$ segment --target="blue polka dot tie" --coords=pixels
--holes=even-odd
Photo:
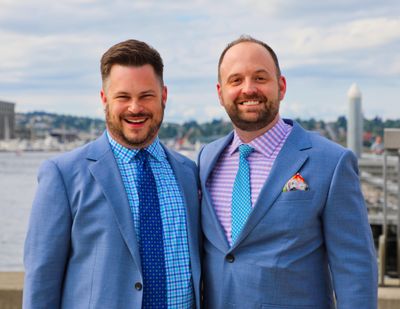
[[[146,150],[142,150],[135,156],[139,159],[137,180],[138,184],[140,228],[140,249],[143,277],[143,295],[142,308],[167,308],[167,295],[166,272],[164,255],[163,230],[156,184],[150,165],[148,158],[149,154]]]
[[[240,157],[239,160],[239,166],[237,174],[235,180],[233,188],[232,197],[232,207],[231,211],[232,221],[232,243],[235,243],[252,209],[251,195],[250,178],[250,167],[249,163],[247,159],[250,154],[254,149],[250,146],[245,144],[239,146]]]

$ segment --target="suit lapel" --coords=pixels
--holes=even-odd
[[[223,228],[216,214],[215,210],[210,193],[206,185],[207,181],[211,174],[221,154],[227,146],[233,139],[233,131],[225,137],[209,145],[210,146],[206,148],[207,152],[203,150],[199,158],[199,162],[200,178],[202,186],[202,197],[204,201],[201,206],[207,208],[202,211],[208,213],[214,227],[216,227],[216,233],[213,238],[217,237],[216,245],[218,246],[221,251],[226,252],[230,247],[228,242]]]
[[[89,169],[93,176],[101,187],[103,192],[114,215],[123,238],[138,268],[141,273],[141,263],[137,240],[128,200],[120,174],[118,167],[108,141],[106,134],[103,134],[103,136],[93,143],[91,148],[87,156],[88,160],[95,161],[93,164],[89,165]]]
[[[199,166],[200,170],[201,183],[205,184],[210,175],[214,168],[221,154],[227,146],[233,139],[233,132],[232,132],[223,138],[214,142],[214,143],[208,145],[208,152],[202,151],[201,154],[201,162],[206,162],[207,164],[203,166]]]
[[[299,171],[308,158],[308,154],[302,150],[311,148],[311,143],[305,131],[298,125],[295,122],[292,131],[286,141],[275,161],[268,178],[260,192],[253,210],[247,222],[237,240],[230,250],[234,249],[251,231],[268,212],[273,205],[274,202],[282,192],[284,186],[289,179]]]

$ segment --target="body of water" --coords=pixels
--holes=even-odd
[[[23,271],[23,249],[31,207],[37,185],[37,172],[40,164],[45,160],[58,154],[57,153],[39,152],[24,152],[20,153],[8,152],[0,152],[0,271]],[[197,153],[194,151],[182,151],[180,152],[195,161]]]
[[[0,271],[23,271],[23,248],[29,217],[31,207],[37,184],[37,171],[41,163],[46,159],[56,155],[56,153],[36,152],[25,152],[21,153],[5,152],[0,152]]]

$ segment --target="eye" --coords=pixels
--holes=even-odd
[[[153,94],[147,93],[149,94],[145,94],[140,97],[143,99],[152,99],[154,96],[154,94]]]
[[[264,81],[267,79],[263,76],[258,76],[254,79],[257,81]]]
[[[239,77],[233,77],[235,78],[231,78],[229,81],[230,84],[235,85],[239,85],[241,82],[241,78]]]
[[[128,100],[129,98],[129,96],[125,95],[118,95],[116,98],[116,99],[121,100]]]

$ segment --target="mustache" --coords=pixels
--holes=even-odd
[[[250,95],[242,95],[235,99],[234,103],[238,103],[236,104],[246,101],[256,101],[267,102],[268,100],[269,99],[265,96],[260,94],[252,94]]]

